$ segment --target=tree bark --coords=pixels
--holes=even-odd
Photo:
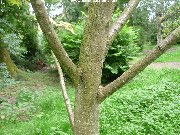
[[[66,109],[68,113],[69,120],[71,125],[72,131],[74,131],[74,114],[72,110],[71,103],[70,105],[70,100],[67,93],[66,86],[64,80],[63,73],[60,65],[56,57],[52,51],[52,54],[53,56],[58,69],[60,84],[62,89],[62,93],[63,95],[64,101],[66,108]]]
[[[40,25],[41,29],[43,32],[48,41],[49,45],[50,46],[52,50],[59,62],[62,67],[66,72],[72,80],[75,84],[76,83],[77,77],[77,68],[75,64],[72,61],[67,54],[58,38],[58,37],[54,30],[48,15],[45,8],[44,3],[42,0],[31,0],[31,3],[36,15],[37,20]]]
[[[142,60],[137,63],[133,66],[121,76],[111,83],[104,87],[100,88],[103,63],[105,56],[111,42],[123,25],[127,20],[137,5],[140,0],[130,0],[129,5],[126,9],[120,16],[114,24],[110,28],[109,26],[111,19],[114,6],[112,2],[97,3],[91,2],[89,5],[88,17],[85,28],[84,33],[83,44],[80,50],[80,55],[78,68],[72,62],[67,55],[60,42],[59,42],[51,24],[48,22],[49,20],[47,13],[46,13],[44,5],[41,0],[31,0],[32,5],[35,11],[37,18],[42,30],[49,42],[51,47],[57,58],[60,63],[71,77],[78,85],[75,94],[76,100],[75,98],[74,121],[74,135],[99,135],[99,129],[98,125],[99,119],[99,106],[101,102],[121,87],[140,72],[149,64],[158,57],[171,46],[171,44],[179,39],[180,35],[179,28],[161,42],[161,46],[157,46],[151,53]]]
[[[157,29],[157,45],[161,45],[160,44],[163,38],[162,37],[162,27],[160,17],[161,19],[161,13],[157,14],[156,20],[156,23],[157,27],[156,25]]]
[[[11,58],[7,49],[8,48],[2,47],[0,47],[0,63],[5,63],[7,67],[7,69],[11,77],[16,77],[17,73],[20,72],[20,71],[14,63]],[[2,42],[1,43],[2,45]]]
[[[105,99],[111,95],[120,88],[124,86],[129,80],[133,79],[136,75],[142,71],[151,63],[160,56],[176,42],[180,40],[180,27],[178,27],[168,36],[163,40],[162,40],[160,44],[153,49],[150,54],[149,54],[143,59],[134,64],[131,68],[122,74],[122,75],[112,82],[104,87],[102,87],[99,91],[98,95],[99,99],[101,102],[105,100]]]
[[[140,1],[141,0],[130,0],[128,4],[128,5],[120,15],[110,28],[109,33],[108,41],[107,45],[110,46],[111,43],[116,36],[119,31],[120,31],[123,26],[127,21],[132,14],[134,10],[137,6]]]
[[[106,45],[106,48],[105,57],[108,53],[108,51],[113,41],[118,33],[123,27],[124,25],[132,14],[134,10],[137,6],[139,4],[140,0],[130,0],[128,3],[128,5],[124,10],[119,16],[114,23],[110,26],[109,30],[108,41]],[[105,60],[104,58],[103,62]]]
[[[162,29],[161,17],[163,16],[164,0],[160,0],[160,6],[157,13],[156,14],[156,20],[157,34],[157,46],[159,46],[163,38],[162,37],[162,31],[163,27]]]
[[[91,3],[89,9],[89,15],[86,24],[84,33],[83,44],[80,51],[80,60],[79,64],[80,74],[79,83],[78,87],[76,91],[75,110],[75,135],[98,135],[99,133],[99,129],[98,125],[99,121],[99,102],[97,98],[98,89],[101,82],[102,69],[105,50],[106,50],[106,46],[107,42],[108,34],[109,23],[111,20],[112,13],[114,8],[114,4],[110,2],[108,3]]]

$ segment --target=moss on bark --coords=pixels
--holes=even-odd
[[[8,71],[11,76],[12,77],[16,77],[17,73],[21,72],[20,71],[14,63],[11,58],[7,48],[3,47],[1,47],[0,50],[0,63],[5,63],[7,67],[7,69]],[[2,41],[1,44],[3,44]]]

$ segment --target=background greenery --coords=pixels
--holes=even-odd
[[[64,104],[62,95],[59,86],[58,74],[54,68],[54,62],[47,42],[40,30],[34,15],[30,12],[28,3],[22,3],[18,5],[10,3],[4,0],[0,4],[0,38],[6,45],[1,47],[7,47],[12,59],[21,70],[26,71],[25,75],[19,76],[13,79],[9,74],[5,63],[0,63],[0,134],[5,135],[67,135],[72,134],[71,131],[67,113]],[[176,135],[180,134],[180,117],[179,119],[180,111],[179,103],[180,99],[180,69],[152,69],[148,68],[102,104],[100,122],[100,133],[103,135],[117,135],[121,134],[130,135],[137,134],[142,135],[146,134],[171,135]],[[168,12],[172,13],[178,11],[179,3],[175,0],[165,0],[163,4],[156,0],[142,0],[132,16],[119,33],[113,42],[104,63],[102,82],[106,83],[115,79],[130,67],[130,65],[143,57],[154,47],[157,41],[156,36],[157,32],[156,25],[156,13],[160,12],[164,14]],[[82,41],[85,22],[87,15],[87,4],[83,3],[73,3],[68,0],[59,1],[57,0],[45,0],[48,13],[53,20],[60,24],[62,20],[65,25],[59,27],[53,25],[65,49],[74,63],[78,64],[78,60],[80,48]],[[155,61],[156,62],[180,62],[180,48],[179,43]],[[176,13],[174,16],[163,23],[163,29],[162,33],[164,37],[170,33],[179,23],[179,17]],[[127,4],[128,0],[117,1],[117,5],[113,14],[112,21],[114,21]],[[72,107],[74,100],[74,90],[71,85],[71,83],[66,77],[66,81],[68,88],[68,92],[72,102]],[[65,7],[61,14],[53,15],[51,11],[63,6]],[[173,2],[175,6],[171,7]]]
[[[107,99],[102,105],[100,120],[100,133],[103,135],[112,135],[125,134],[129,135],[136,134],[176,134],[180,133],[179,123],[180,119],[179,117],[180,111],[179,105],[180,73],[179,69],[166,69],[160,70],[147,69],[139,75],[123,88],[117,92],[110,98]],[[1,118],[1,127],[0,134],[5,135],[11,135],[28,134],[26,135],[39,134],[46,135],[53,134],[60,135],[67,134],[71,134],[69,122],[62,95],[59,89],[58,78],[55,73],[57,72],[41,73],[37,72],[29,75],[29,81],[22,81],[17,84],[11,85],[3,89],[2,93],[8,97],[0,100],[3,100],[1,108],[2,109],[0,114]],[[68,88],[68,92],[72,102],[74,101],[74,89],[69,86]],[[12,98],[8,98],[9,95]],[[9,103],[14,101],[14,103]]]

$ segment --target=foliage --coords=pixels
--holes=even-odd
[[[128,69],[128,62],[137,56],[138,52],[139,52],[140,48],[137,43],[138,41],[138,30],[137,30],[132,27],[128,27],[126,24],[118,34],[114,41],[113,41],[112,45],[109,50],[108,54],[106,57],[104,64],[103,75],[103,79],[108,80],[108,79],[112,81],[126,70]]]
[[[159,70],[152,70],[148,69],[144,71],[132,81],[115,94],[105,101],[102,105],[100,121],[100,133],[103,135],[125,134],[129,135],[136,134],[179,134],[179,129],[178,125],[179,117],[179,89],[180,88],[179,81],[180,71],[175,69],[165,70],[167,69]],[[58,77],[55,77],[55,73],[36,73],[30,74],[30,80],[21,82],[17,85],[12,86],[9,91],[12,95],[12,87],[14,92],[18,91],[16,98],[19,103],[26,103],[20,107],[21,109],[25,107],[28,101],[35,112],[31,112],[31,108],[26,110],[27,115],[25,120],[19,115],[13,116],[10,108],[9,112],[12,115],[8,115],[9,120],[7,119],[1,120],[2,127],[0,131],[0,134],[11,134],[15,135],[24,134],[30,135],[34,134],[38,134],[42,135],[46,134],[50,135],[59,134],[66,134],[71,135],[70,126],[63,100],[62,94],[59,90],[59,82]],[[68,86],[68,92],[72,102],[74,102],[74,89]],[[4,93],[8,91],[8,89],[4,89]],[[19,118],[21,119],[14,119]]]
[[[178,27],[180,23],[180,15],[179,17],[178,13],[180,9],[180,3],[176,1],[168,8],[168,10],[164,16],[167,16],[167,20],[166,18],[164,22],[162,22],[162,29],[163,27],[162,32],[162,36],[165,37],[171,33],[174,29]]]
[[[140,2],[130,19],[129,25],[140,28],[140,31],[141,29],[143,33],[140,36],[141,40],[141,44],[143,44],[147,42],[149,42],[152,44],[156,44],[157,40],[157,38],[156,17],[157,13],[159,13],[163,16],[169,12],[173,13],[174,12],[176,14],[172,15],[171,14],[171,19],[169,19],[164,23],[163,24],[163,29],[162,33],[165,38],[171,31],[175,29],[178,24],[179,21],[178,18],[179,17],[177,11],[178,13],[179,2],[176,0],[159,0],[161,1],[153,0],[141,0]]]
[[[5,63],[0,63],[0,90],[5,87],[11,84],[14,84],[16,82],[12,79],[11,79],[8,71]]]
[[[37,53],[39,52],[37,48],[38,43],[37,32],[37,24],[35,20],[34,16],[30,15],[29,6],[26,2],[22,6],[15,4],[13,5],[9,3],[5,3],[4,0],[0,6],[1,7],[0,16],[1,17],[0,22],[1,26],[0,33],[4,38],[4,42],[8,44],[9,50],[14,61],[20,66],[26,68],[30,68],[31,64],[32,65],[36,63],[31,63],[36,56]]]
[[[114,79],[125,71],[128,67],[128,61],[134,58],[137,54],[140,49],[140,48],[137,43],[138,43],[138,29],[136,29],[127,25],[125,25],[122,30],[118,33],[118,35],[114,41],[111,47],[104,63],[103,76],[103,81],[109,80],[113,80]],[[64,47],[68,54],[71,59],[77,64],[78,64],[80,49],[80,47],[82,43],[83,33],[85,22],[82,20],[84,20],[83,17],[81,21],[80,19],[79,22],[75,24],[73,24],[74,32],[73,34],[72,32],[62,29],[64,30],[59,30],[58,34]],[[84,14],[84,18],[86,17]]]
[[[62,1],[62,3],[64,8],[63,11],[64,9],[63,13],[64,15],[63,20],[69,22],[77,22],[80,17],[81,19],[82,12],[85,12],[86,14],[87,10],[88,4],[83,2],[73,2],[69,0],[66,0]]]
[[[19,57],[21,57],[23,53],[26,53],[26,49],[25,48],[20,46],[21,42],[22,44],[22,39],[20,35],[16,35],[18,34],[12,32],[12,30],[14,30],[15,29],[13,25],[9,24],[11,23],[9,22],[5,19],[0,19],[0,23],[2,27],[0,29],[0,33],[1,39],[5,45],[6,46],[0,46],[3,47],[8,47],[9,52],[13,55]]]
[[[5,0],[8,4],[20,6],[23,6],[21,5],[28,2],[28,0],[22,0],[24,1],[20,0]]]
[[[177,45],[171,48],[159,58],[155,61],[157,62],[180,62],[180,52],[179,54],[180,50],[180,45]]]
[[[82,16],[81,12],[87,12],[88,3],[82,2],[78,1],[80,2],[75,2],[71,0],[60,0],[62,1],[56,0],[45,0],[45,5],[47,9],[48,14],[52,17],[58,19],[62,20],[60,21],[69,22],[77,22],[80,17]],[[54,12],[55,14],[51,13],[54,11],[57,11],[57,9],[61,12]]]
[[[179,124],[179,115],[180,113],[178,103],[179,105],[179,88],[180,90],[179,79],[180,74],[179,70],[146,70],[137,77],[134,80],[108,99],[102,104],[100,122],[101,127],[100,131],[102,135],[127,134],[125,135],[140,134],[157,134],[161,135],[168,134],[177,134],[180,132],[178,122]],[[156,76],[153,75],[156,74]]]
[[[25,60],[24,61],[17,58],[16,59],[17,63],[21,64],[19,65],[27,69],[34,70],[35,66],[36,68],[36,63],[37,59],[41,59],[42,57],[38,47],[38,42],[39,44],[38,37],[38,26],[34,16],[32,15],[30,15],[29,8],[29,6],[23,6],[23,8],[19,11],[18,18],[18,23],[16,24],[16,28],[18,28],[18,33],[20,33],[21,34],[23,38],[22,39],[22,43],[20,44],[21,46],[26,48],[27,51],[28,52],[23,55]]]
[[[67,31],[61,30],[59,32],[59,34],[58,34],[64,47],[67,52],[69,56],[73,61],[74,62],[77,64],[79,60],[80,47],[82,42],[83,35],[84,25],[85,22],[83,21],[81,21],[73,25],[74,33],[71,32],[66,30]]]
[[[18,38],[16,34],[6,34],[3,38],[5,44],[8,45],[8,49],[11,54],[18,57],[22,57],[23,56],[21,55],[26,53],[26,48],[20,46],[20,44],[22,41],[22,40]]]
[[[53,24],[63,45],[65,49],[69,55],[69,56],[76,64],[78,61],[79,51],[83,33],[83,26],[81,25],[73,25],[67,22],[59,21],[60,22],[52,20],[51,21]],[[44,57],[44,61],[50,65],[51,67],[55,67],[54,59],[51,55],[51,48],[49,46],[47,41],[44,36],[42,32],[40,32],[38,33],[39,41],[39,48],[41,49],[41,53]]]

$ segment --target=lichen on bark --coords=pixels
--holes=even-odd
[[[16,77],[17,73],[21,72],[20,71],[14,63],[10,56],[10,55],[7,48],[5,47],[3,42],[1,39],[0,44],[0,63],[5,63],[7,67],[7,69],[11,77]]]
[[[76,92],[75,111],[75,135],[98,135],[99,133],[99,129],[98,125],[99,119],[99,102],[97,98],[98,89],[101,82],[102,69],[105,50],[106,50],[106,46],[108,37],[108,26],[111,19],[114,6],[113,3],[109,2],[110,3],[90,3],[90,5],[88,15],[89,15],[86,24],[84,32],[83,44],[80,51],[79,65],[78,69],[79,68],[81,72],[79,82],[79,87],[78,87]]]

